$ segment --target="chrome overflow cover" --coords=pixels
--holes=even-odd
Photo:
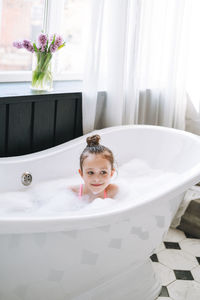
[[[27,172],[24,172],[21,177],[21,181],[23,185],[28,186],[30,185],[32,181],[32,177],[31,173]]]

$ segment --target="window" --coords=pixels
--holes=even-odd
[[[87,12],[88,12],[89,0],[64,0],[64,6],[63,15],[61,27],[61,32],[64,37],[66,37],[67,45],[65,51],[60,51],[59,55],[62,58],[58,61],[61,62],[59,65],[61,72],[82,73],[83,71],[84,44],[84,31],[83,24],[86,24]]]
[[[26,39],[31,40],[35,40],[42,27],[43,21],[43,17],[44,1],[42,0],[29,1],[25,0],[0,0],[0,41],[0,71],[16,71],[31,70],[31,63],[32,55],[24,49],[17,49],[12,46],[13,41]]]
[[[89,0],[14,0],[0,0],[0,81],[18,81],[31,80],[32,54],[24,49],[18,49],[13,47],[13,41],[27,39],[35,42],[41,30],[50,34],[55,33],[61,34],[66,42],[66,46],[61,50],[54,54],[55,68],[54,79],[81,79],[81,75],[83,71],[84,47],[84,26],[86,23],[89,4]]]

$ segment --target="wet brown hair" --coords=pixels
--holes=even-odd
[[[82,168],[84,160],[85,159],[87,158],[89,153],[92,154],[100,154],[111,163],[111,169],[115,168],[114,167],[114,157],[112,151],[108,148],[100,144],[99,142],[101,138],[99,135],[92,135],[94,136],[87,137],[86,141],[87,143],[87,145],[83,151],[80,157],[80,168],[82,172]]]

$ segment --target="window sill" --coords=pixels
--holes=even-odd
[[[11,82],[13,83],[18,82],[30,82],[32,79],[32,71],[0,71],[0,83],[4,83]],[[82,80],[83,76],[83,74],[77,73],[63,72],[61,73],[53,73],[53,77],[55,81],[78,81]]]

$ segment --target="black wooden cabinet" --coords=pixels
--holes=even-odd
[[[4,84],[0,83],[0,157],[5,157],[16,156],[40,151],[60,144],[73,139],[82,135],[82,92],[74,92],[75,88],[71,89],[63,83],[58,84],[52,93],[36,93],[31,91],[27,83]]]

